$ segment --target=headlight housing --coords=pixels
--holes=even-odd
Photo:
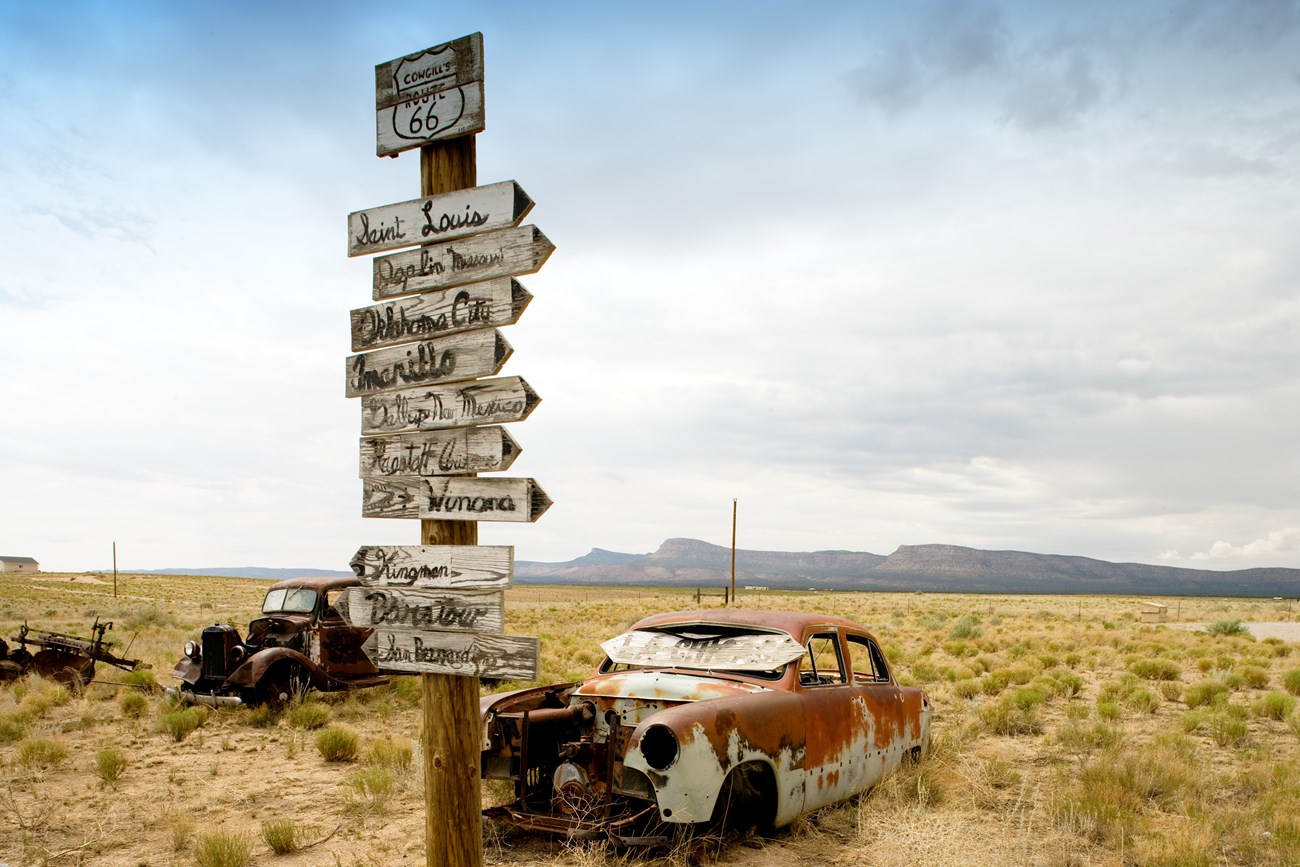
[[[661,771],[671,766],[678,756],[679,750],[679,745],[675,734],[668,726],[657,724],[648,728],[640,740],[639,748],[647,763],[651,768]]]
[[[200,649],[198,643],[192,640],[187,640],[184,646],[184,655],[193,661],[198,662],[200,655]]]

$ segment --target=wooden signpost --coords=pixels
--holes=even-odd
[[[351,311],[352,349],[358,352],[482,328],[515,324],[533,296],[517,281],[509,276],[431,292]]]
[[[555,248],[535,226],[518,226],[534,204],[514,180],[477,187],[474,134],[484,129],[482,36],[476,34],[376,65],[376,154],[391,156],[420,147],[421,198],[353,212],[348,218],[348,256],[400,251],[373,259],[372,305],[351,311],[352,356],[346,359],[346,395],[361,398],[360,473],[365,517],[420,519],[421,546],[363,546],[351,562],[363,586],[350,589],[337,605],[349,624],[374,630],[365,648],[382,672],[421,674],[423,695],[422,746],[426,801],[426,866],[477,867],[482,864],[479,771],[478,677],[536,680],[540,647],[537,639],[504,635],[504,591],[512,581],[513,548],[477,546],[477,521],[535,522],[552,503],[534,479],[476,476],[509,468],[521,448],[499,424],[524,420],[541,399],[520,376],[495,377],[513,350],[497,328],[516,323],[533,297],[513,278],[538,271]]]
[[[496,184],[416,199],[355,212],[348,216],[348,256],[355,256],[454,239],[494,229],[516,226],[531,209],[534,203],[514,180]]]
[[[405,345],[380,349],[347,358],[346,396],[353,397],[404,389],[437,382],[463,380],[497,373],[514,350],[497,329],[480,329]]]
[[[351,562],[351,567],[367,586],[376,587],[459,588],[504,589],[512,584],[513,550],[510,546],[364,546],[357,551]]]
[[[496,424],[521,421],[529,415],[541,399],[521,377],[511,376],[381,394],[362,398],[362,433],[368,435],[448,429],[480,424]]]
[[[534,522],[550,507],[551,501],[534,479],[522,478],[443,476],[431,477],[391,476],[380,479],[363,477],[363,516],[375,518],[413,518],[461,521]]]
[[[519,451],[518,445],[504,428],[492,426],[389,436],[362,438],[360,445],[360,476],[373,478],[445,475],[452,474],[504,471],[512,464]]]
[[[456,241],[429,245],[372,259],[372,297],[377,301],[442,288],[447,288],[500,277],[525,275],[539,271],[555,247],[535,226],[524,226],[494,231]]]
[[[377,156],[392,155],[439,140],[480,132],[484,129],[482,35],[476,34],[375,66]]]

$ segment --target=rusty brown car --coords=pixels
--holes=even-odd
[[[606,837],[627,845],[659,845],[702,825],[769,831],[792,823],[800,815],[868,790],[906,759],[921,759],[928,750],[931,705],[924,690],[898,685],[877,640],[861,626],[843,618],[807,613],[747,610],[675,612],[648,617],[602,645],[606,657],[592,676],[579,683],[537,687],[482,699],[482,776],[514,783],[514,801],[485,811],[487,819],[578,838]]]
[[[172,675],[183,683],[169,692],[182,699],[210,704],[279,704],[312,688],[325,692],[372,686],[387,682],[362,649],[373,629],[348,627],[336,606],[340,595],[361,583],[354,577],[331,578],[296,578],[272,584],[265,596],[261,615],[250,622],[245,640],[234,626],[218,623],[203,629],[199,641],[188,641]]]

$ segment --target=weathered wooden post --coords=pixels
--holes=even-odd
[[[515,323],[532,297],[513,277],[538,271],[554,247],[535,227],[518,225],[533,203],[514,180],[477,187],[475,134],[484,128],[481,33],[375,66],[377,154],[385,157],[420,148],[421,198],[349,214],[348,255],[401,251],[373,259],[372,298],[380,304],[351,311],[353,356],[347,359],[346,395],[362,401],[361,474],[364,516],[420,519],[420,546],[362,546],[351,563],[365,586],[349,591],[341,611],[349,623],[375,628],[366,646],[381,671],[422,676],[427,867],[479,867],[482,863],[478,677],[536,680],[539,651],[536,638],[503,636],[504,590],[512,580],[513,548],[478,546],[477,520],[534,522],[551,503],[535,480],[478,476],[509,467],[520,446],[500,427],[481,427],[525,419],[540,399],[520,377],[494,377],[513,351],[496,327]]]

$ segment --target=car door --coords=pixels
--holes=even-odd
[[[803,710],[805,725],[805,759],[804,810],[809,811],[841,800],[860,790],[868,771],[863,745],[869,738],[867,719],[861,709],[860,688],[851,677],[839,629],[826,627],[813,630],[804,638],[806,653],[800,661],[799,675],[796,687]]]
[[[863,746],[865,757],[864,773],[858,784],[863,789],[876,785],[884,775],[898,765],[907,748],[906,711],[902,691],[893,681],[884,655],[876,641],[868,635],[849,632],[844,637],[855,701],[859,704],[866,736]]]

